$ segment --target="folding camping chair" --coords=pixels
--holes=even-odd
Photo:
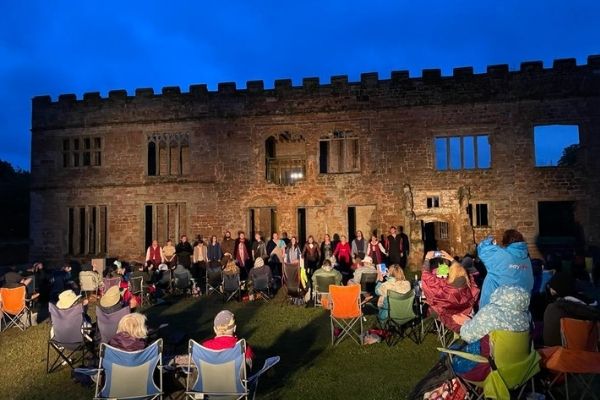
[[[100,340],[101,343],[109,343],[113,336],[116,334],[117,330],[118,324],[122,317],[129,314],[131,312],[129,307],[124,307],[119,310],[109,314],[105,313],[101,308],[97,306],[96,309],[97,326],[98,328]]]
[[[87,349],[87,345],[82,326],[84,321],[83,316],[83,307],[80,303],[67,309],[58,309],[53,303],[49,303],[49,309],[52,325],[51,336],[48,341],[47,354],[47,373],[50,373],[58,369],[62,364],[66,364],[73,369],[77,363],[83,362]],[[51,365],[50,363],[50,349],[53,349],[57,354]],[[81,356],[76,358],[73,356],[81,351]]]
[[[360,285],[340,286],[330,285],[329,290],[331,305],[331,313],[330,318],[332,345],[337,345],[347,336],[351,338],[359,344],[362,344],[363,332],[362,314],[360,298]],[[338,328],[338,333],[336,337],[335,328]],[[357,332],[357,326],[361,329]]]
[[[303,299],[304,293],[301,283],[300,274],[300,268],[298,264],[284,264],[283,269],[282,286],[285,287],[286,292],[286,296],[284,299],[284,301],[288,300],[293,302]]]
[[[144,283],[143,276],[134,276],[130,277],[129,282],[129,290],[132,295],[137,296],[140,300],[139,306],[142,307],[144,303],[146,295],[148,294],[144,289]]]
[[[222,274],[222,270],[220,264],[212,265],[208,264],[206,272],[206,286],[205,295],[209,296],[214,293],[223,296],[221,289],[222,281],[223,281]]]
[[[491,370],[484,381],[476,382],[467,380],[456,374],[468,391],[469,398],[480,399],[486,398],[507,399],[511,398],[510,390],[515,391],[520,388],[517,399],[523,395],[528,383],[531,382],[532,393],[536,391],[533,378],[540,370],[540,355],[534,350],[529,331],[516,332],[504,331],[493,331],[489,334],[490,354],[487,358],[483,356],[466,352],[444,348],[437,348],[440,352],[449,354],[450,360],[457,356],[479,363],[489,364]]]
[[[183,274],[173,273],[173,281],[172,288],[174,292],[182,293],[185,295],[189,295],[192,293],[192,289],[195,281],[191,278],[189,278],[187,274]]]
[[[81,271],[79,274],[79,282],[81,293],[82,291],[87,299],[90,292],[97,296],[99,288],[99,276],[96,272],[92,271]]]
[[[254,296],[258,295],[266,302],[270,301],[271,295],[271,284],[268,279],[268,275],[260,275],[262,276],[255,277],[253,281],[253,286]]]
[[[313,288],[314,294],[314,305],[315,307],[319,306],[323,306],[322,299],[323,296],[329,296],[329,288],[331,285],[335,285],[335,276],[320,276],[316,275],[316,286],[317,287]]]
[[[223,295],[224,304],[234,298],[237,298],[238,301],[241,301],[241,286],[240,273],[234,274],[223,274],[223,291],[224,297]]]
[[[121,350],[104,343],[100,347],[98,368],[94,369],[86,368],[78,368],[74,371],[95,377],[96,385],[94,399],[162,399],[163,391],[162,366],[162,339],[158,339],[143,350],[129,352]],[[155,370],[158,370],[158,386],[155,381]]]
[[[107,293],[105,292],[111,287],[120,285],[121,279],[120,277],[116,277],[114,278],[103,278],[103,293]]]
[[[582,390],[578,398],[582,399],[589,393],[593,399],[599,399],[593,388],[593,379],[600,374],[600,354],[598,346],[600,324],[596,321],[589,321],[566,318],[561,318],[560,322],[561,326],[562,346],[547,348],[539,350],[544,359],[544,367],[555,374],[554,378],[549,383],[546,389],[546,393],[550,398],[557,399],[552,392],[560,381],[564,379],[564,395],[566,399],[570,399],[570,393],[574,385],[569,383],[570,377]]]
[[[360,282],[361,290],[361,295],[368,295],[368,294],[372,295],[374,294],[378,276],[377,272],[365,272],[367,273],[362,273]]]
[[[421,342],[421,338],[419,326],[419,318],[415,313],[413,307],[415,295],[413,290],[403,294],[388,289],[387,295],[388,305],[388,318],[384,321],[380,321],[381,327],[389,332],[386,341],[389,346],[393,346],[401,339],[405,337],[412,338],[417,345]]]
[[[31,312],[30,310],[31,300],[26,298],[26,287],[22,285],[12,288],[0,288],[0,332],[14,326],[24,331],[29,326],[31,326]],[[2,320],[5,319],[4,327],[2,327]]]
[[[193,340],[189,340],[188,351],[188,365],[183,367],[183,371],[186,375],[186,396],[191,399],[210,398],[217,398],[254,399],[256,392],[259,376],[279,362],[280,356],[271,357],[266,360],[262,369],[248,379],[247,377],[245,357],[246,342],[242,339],[237,342],[233,348],[221,350],[214,350],[204,347]]]

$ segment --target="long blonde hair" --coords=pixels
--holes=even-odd
[[[470,279],[468,274],[466,270],[459,262],[453,261],[449,269],[448,278],[448,283],[452,284],[459,278],[463,276],[466,282],[466,285],[470,287]]]
[[[405,281],[406,279],[403,269],[399,266],[399,265],[395,264],[389,267],[388,272],[389,275],[399,281]]]
[[[132,313],[126,315],[122,317],[118,324],[117,333],[123,332],[129,334],[129,336],[136,338],[146,338],[147,334],[146,321],[146,316],[142,314],[138,313]]]

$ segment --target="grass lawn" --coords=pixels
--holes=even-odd
[[[282,361],[260,380],[257,397],[268,399],[317,399],[330,398],[403,399],[420,378],[427,372],[437,359],[435,335],[429,335],[420,346],[406,338],[393,348],[381,343],[368,346],[360,346],[348,339],[334,348],[330,345],[329,313],[321,309],[307,308],[282,304],[280,295],[268,305],[261,302],[243,303],[230,302],[225,305],[218,298],[182,299],[170,305],[153,306],[145,310],[151,325],[169,322],[169,332],[181,332],[199,341],[212,336],[212,320],[217,312],[224,308],[234,311],[236,317],[239,337],[245,337],[256,353],[254,369],[259,369],[267,356],[279,355]],[[90,399],[94,392],[75,383],[70,378],[70,370],[63,368],[51,374],[46,373],[46,349],[50,326],[46,322],[22,332],[12,328],[0,334],[0,399]],[[370,315],[364,327],[369,328],[375,323],[375,316]]]

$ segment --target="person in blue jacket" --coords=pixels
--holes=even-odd
[[[491,294],[499,287],[508,285],[521,287],[530,293],[533,287],[533,275],[531,261],[529,257],[527,245],[521,233],[513,229],[509,229],[504,232],[502,240],[502,246],[497,245],[492,236],[488,236],[487,238],[480,242],[477,249],[479,258],[484,264],[487,270],[487,274],[484,280],[480,296],[479,308],[481,308],[489,303]]]

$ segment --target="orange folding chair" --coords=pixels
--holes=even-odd
[[[331,312],[330,317],[332,345],[336,345],[342,341],[345,337],[350,337],[359,344],[362,344],[363,332],[362,313],[360,301],[361,287],[360,285],[341,286],[329,285],[329,291],[331,306]]]
[[[561,328],[562,346],[546,348],[540,350],[545,368],[556,374],[547,387],[546,392],[550,398],[556,399],[552,391],[557,383],[564,381],[564,398],[569,399],[573,387],[569,388],[569,376],[575,382],[580,390],[576,398],[583,399],[589,393],[593,399],[599,399],[592,387],[594,378],[600,374],[600,354],[598,344],[600,337],[600,324],[596,321],[589,321],[566,318],[561,318]]]
[[[5,330],[14,326],[24,331],[28,326],[31,326],[31,313],[28,304],[29,301],[26,297],[26,286],[19,286],[14,288],[0,288],[0,308],[4,317],[0,321],[0,330]],[[5,320],[4,327],[2,327],[2,320]]]

